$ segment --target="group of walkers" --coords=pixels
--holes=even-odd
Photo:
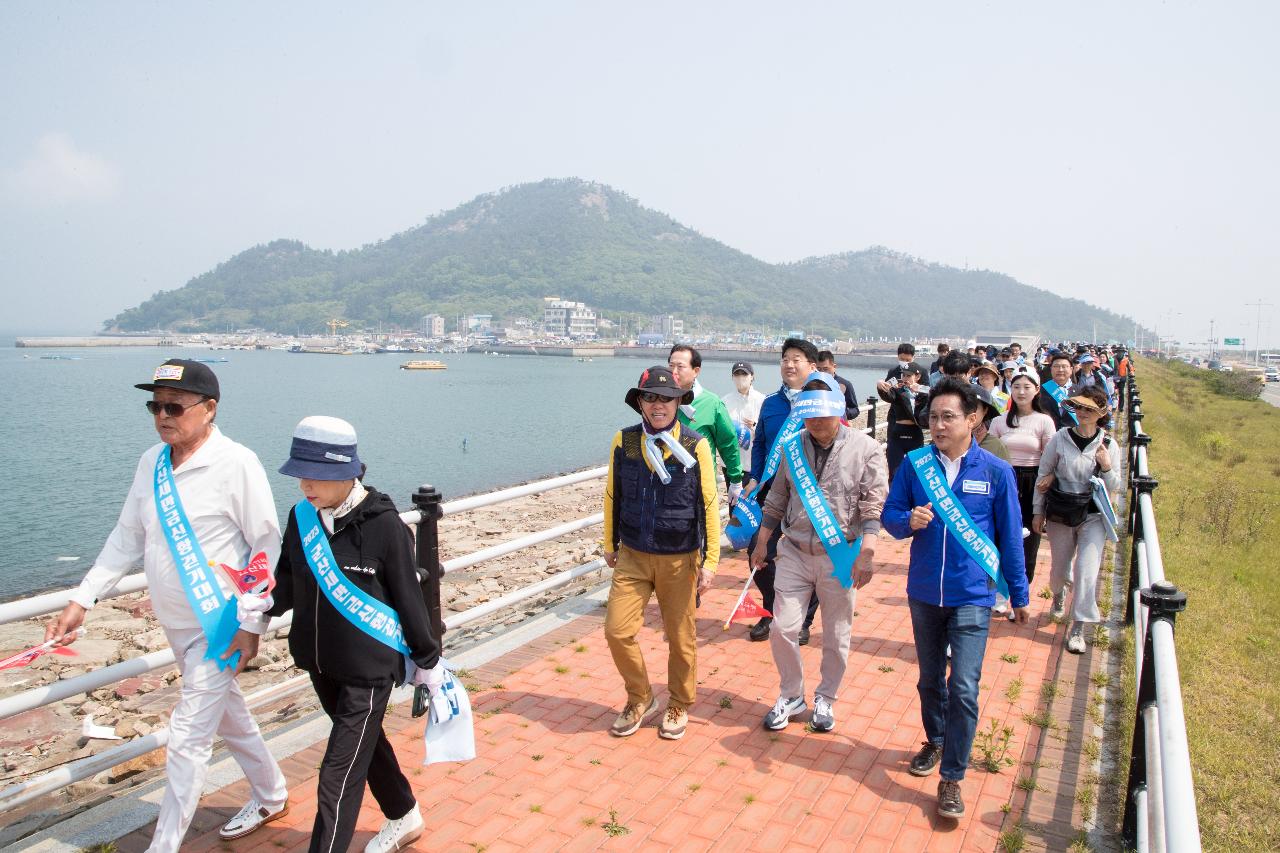
[[[769,640],[781,688],[762,724],[778,731],[809,709],[802,654],[817,612],[822,612],[822,659],[808,725],[816,732],[832,731],[847,660],[857,591],[871,581],[879,532],[912,540],[907,592],[920,674],[919,691],[925,742],[908,769],[923,777],[941,765],[938,813],[953,818],[965,814],[960,789],[974,735],[982,662],[992,610],[1024,624],[1029,618],[1029,585],[1041,534],[1051,540],[1053,613],[1062,617],[1070,589],[1072,620],[1068,649],[1084,651],[1083,626],[1098,620],[1095,585],[1107,529],[1096,508],[1080,501],[1096,478],[1118,487],[1119,453],[1106,431],[1114,397],[1133,370],[1124,353],[1096,349],[948,352],[924,371],[907,343],[877,390],[890,407],[887,449],[850,423],[860,413],[853,385],[836,373],[836,356],[794,337],[781,346],[779,390],[767,396],[755,389],[753,364],[732,364],[735,391],[723,399],[701,386],[702,356],[688,344],[672,347],[667,365],[648,368],[623,399],[642,419],[613,436],[604,495],[604,557],[612,573],[604,634],[626,690],[626,703],[609,731],[619,737],[634,735],[659,707],[637,640],[648,601],[656,594],[668,645],[668,701],[657,730],[662,739],[682,738],[697,689],[696,613],[720,563],[719,481],[725,482],[735,537],[743,540],[767,616],[749,628],[750,640]],[[178,851],[203,791],[214,740],[221,737],[249,781],[251,799],[219,832],[224,840],[240,838],[289,812],[287,785],[235,680],[255,655],[269,617],[294,610],[289,645],[295,664],[307,672],[332,729],[319,774],[311,851],[348,849],[367,783],[386,820],[365,851],[395,851],[424,833],[424,819],[381,725],[393,686],[410,682],[437,697],[447,678],[414,563],[412,540],[389,497],[366,484],[353,425],[334,417],[310,416],[298,423],[282,474],[298,479],[301,494],[282,535],[264,470],[255,453],[223,435],[215,423],[221,395],[217,376],[202,362],[171,358],[139,385],[161,441],[142,454],[118,521],[82,583],[46,632],[46,640],[71,644],[89,611],[134,565],[143,564],[151,600],[182,674],[181,693],[170,719],[165,791],[149,851]]]
[[[711,586],[720,558],[716,458],[720,460],[730,503],[730,541],[748,540],[749,567],[767,613],[747,632],[750,640],[769,640],[779,679],[779,697],[763,718],[765,728],[779,730],[810,710],[801,651],[818,611],[822,614],[822,657],[808,724],[812,732],[832,732],[848,655],[856,594],[875,574],[874,547],[880,531],[911,542],[906,590],[920,675],[918,686],[925,742],[909,763],[909,773],[924,777],[939,768],[938,814],[955,819],[966,813],[961,788],[978,722],[978,689],[992,613],[1024,625],[1030,618],[1030,585],[1042,536],[1050,538],[1052,616],[1062,618],[1071,595],[1067,650],[1084,652],[1086,626],[1099,620],[1095,591],[1108,522],[1096,494],[1114,493],[1119,485],[1120,453],[1105,428],[1132,367],[1124,351],[1062,345],[1024,354],[1019,346],[953,351],[945,343],[928,371],[916,363],[912,344],[899,345],[898,362],[876,386],[889,408],[887,446],[849,425],[857,412],[852,385],[835,374],[835,358],[804,339],[785,340],[779,361],[781,388],[767,396],[754,389],[755,367],[742,361],[731,366],[736,391],[723,401],[700,385],[701,355],[689,345],[673,346],[666,366],[649,367],[624,397],[642,421],[615,434],[604,490],[604,559],[614,570],[604,632],[628,696],[610,731],[617,737],[633,736],[660,708],[637,643],[645,605],[656,594],[667,640],[669,699],[657,729],[663,739],[683,737],[696,685],[696,611],[700,595]]]

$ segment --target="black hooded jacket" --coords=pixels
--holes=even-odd
[[[290,652],[298,668],[362,687],[405,679],[403,656],[353,625],[323,594],[305,557],[296,518],[291,510],[283,540],[271,616],[295,610],[289,637]],[[440,656],[440,644],[432,629],[416,571],[411,534],[401,520],[391,498],[370,488],[367,497],[348,514],[335,520],[335,532],[328,540],[338,565],[352,584],[395,610],[400,618],[405,642],[416,665],[425,669],[435,666]]]

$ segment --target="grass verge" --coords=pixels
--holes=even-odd
[[[1176,618],[1177,649],[1203,845],[1206,851],[1280,850],[1280,793],[1273,760],[1280,750],[1280,585],[1275,582],[1275,558],[1280,545],[1280,411],[1265,402],[1228,396],[1211,373],[1144,360],[1137,365],[1145,431],[1151,435],[1150,467],[1160,484],[1153,495],[1166,575],[1188,596],[1187,610]],[[1124,738],[1131,736],[1131,715],[1124,726]]]

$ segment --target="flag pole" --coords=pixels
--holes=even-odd
[[[745,599],[751,581],[756,570],[753,567],[749,572],[741,592],[737,599],[728,619],[726,621],[723,626],[724,631],[729,630],[734,615]]]

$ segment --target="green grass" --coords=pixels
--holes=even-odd
[[[1188,596],[1187,610],[1177,616],[1177,650],[1201,830],[1205,851],[1280,849],[1280,787],[1275,784],[1274,756],[1280,755],[1280,730],[1275,717],[1280,704],[1280,585],[1275,582],[1275,556],[1280,550],[1280,413],[1266,402],[1229,397],[1222,379],[1207,371],[1143,360],[1137,366],[1144,413],[1143,430],[1153,436],[1149,467],[1161,483],[1153,495],[1166,575]],[[1121,727],[1126,740],[1117,754],[1128,755],[1132,721],[1132,695],[1126,683],[1128,723]]]

